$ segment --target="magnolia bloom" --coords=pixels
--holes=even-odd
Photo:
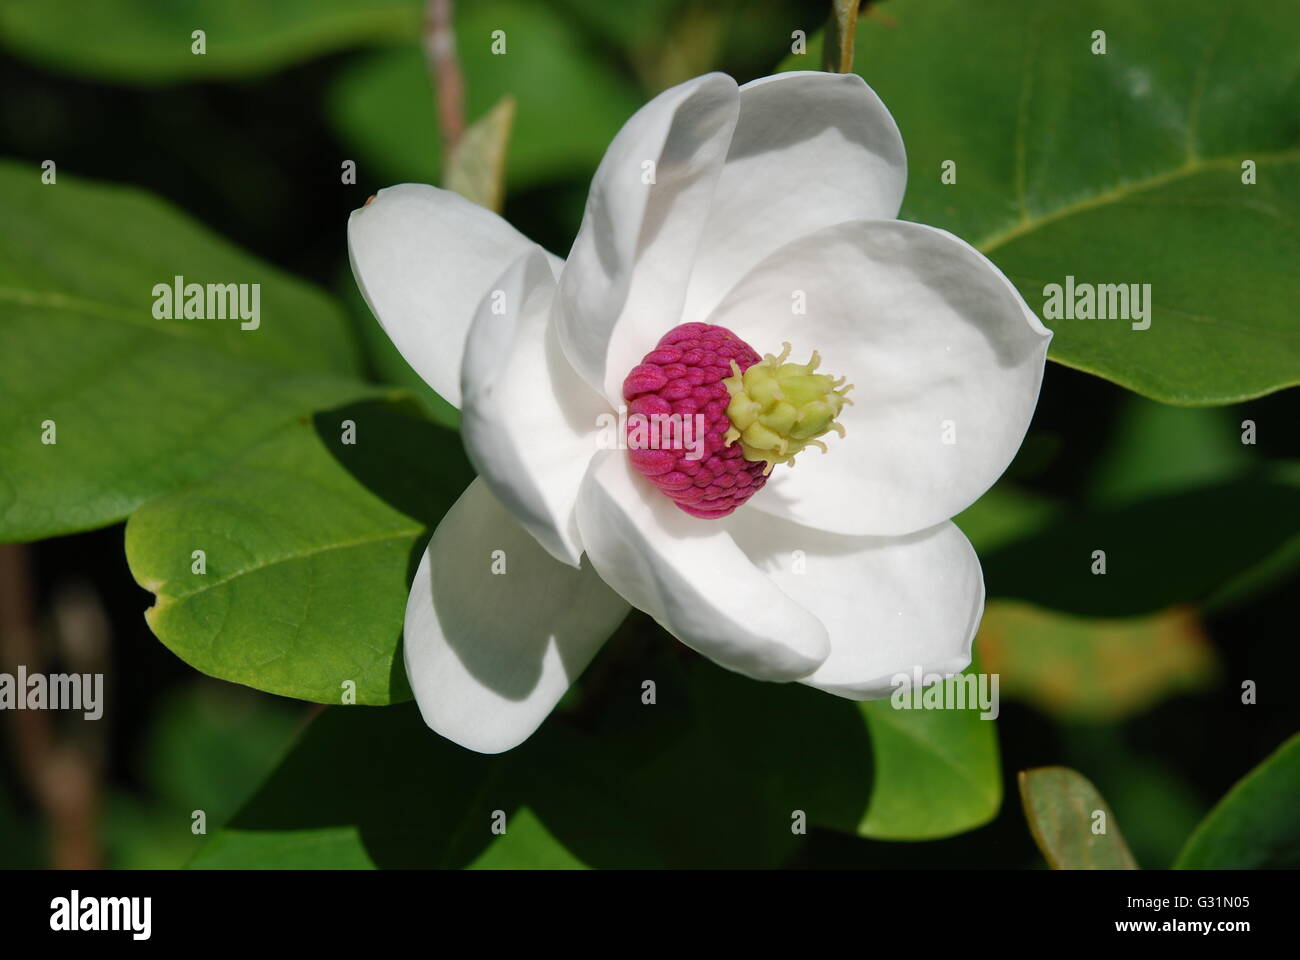
[[[899,673],[951,675],[966,668],[985,597],[980,562],[951,517],[976,500],[1006,468],[1020,445],[1036,405],[1050,334],[1003,275],[974,248],[945,231],[897,219],[907,177],[903,142],[888,109],[857,76],[797,71],[738,86],[727,75],[708,74],[662,93],[632,117],[612,142],[593,179],[581,229],[565,262],[547,253],[499,217],[446,190],[410,184],[385,189],[349,220],[353,273],[371,309],[404,357],[434,390],[461,409],[463,442],[479,475],[438,525],[417,569],[406,612],[403,656],[412,688],[427,725],[460,745],[487,753],[509,750],[537,728],[630,609],[639,607],[682,642],[724,667],[766,681],[800,682],[852,700],[888,697]],[[628,407],[699,415],[705,434],[704,452],[610,449],[608,423]],[[804,359],[816,351],[823,368],[790,362]]]

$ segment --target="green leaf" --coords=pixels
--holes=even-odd
[[[294,416],[350,401],[375,391],[357,380],[358,365],[346,319],[335,303],[310,286],[235,249],[162,202],[133,189],[82,182],[61,172],[55,184],[42,184],[40,168],[31,164],[0,163],[0,203],[5,209],[5,231],[0,243],[0,541],[27,540],[102,526],[123,518],[144,502],[205,474]],[[154,286],[172,285],[176,276],[196,284],[260,284],[259,327],[241,330],[241,319],[156,319]]]
[[[157,0],[0,0],[0,37],[9,49],[37,62],[77,74],[122,82],[151,83],[202,77],[222,77],[264,73],[307,58],[359,44],[419,36],[422,0],[280,0],[273,2],[231,2],[227,0],[187,0],[183,5]],[[205,30],[206,53],[193,53],[193,30]]]
[[[613,809],[638,812],[663,864],[675,866],[764,866],[785,862],[797,848],[791,829],[793,811],[802,811],[810,824],[877,839],[916,840],[950,836],[980,826],[996,815],[1002,797],[995,722],[980,719],[978,710],[896,710],[889,701],[856,704],[801,685],[757,683],[693,657],[681,665],[629,666],[623,676],[603,683],[629,691],[617,710],[599,715],[600,738],[585,749],[560,749],[557,754],[576,758],[565,768],[590,782],[596,776],[581,769],[601,770],[598,791],[613,798]],[[647,677],[657,680],[657,703],[651,710],[633,696]],[[538,809],[546,817],[562,817],[573,802],[539,802]],[[749,798],[742,808],[733,800],[737,795]]]
[[[1056,766],[1022,771],[1019,776],[1020,793],[1026,817],[1035,842],[1051,869],[1138,869],[1124,840],[1112,811],[1092,784],[1084,777],[1072,769]]]
[[[157,706],[142,754],[141,774],[149,786],[151,797],[170,811],[182,811],[187,833],[192,810],[203,809],[210,829],[231,817],[285,753],[305,719],[305,706],[269,697],[247,690],[195,677],[179,689],[172,689]]]
[[[465,79],[467,116],[483,116],[507,94],[518,102],[506,181],[513,189],[550,180],[591,174],[614,135],[642,103],[633,85],[589,51],[567,21],[545,5],[503,2],[458,4],[455,24],[459,58]],[[423,51],[415,43],[407,48],[370,56],[346,68],[330,97],[331,114],[342,138],[358,152],[372,182],[440,182],[442,152],[434,96]],[[492,54],[493,31],[504,31],[505,54]]]
[[[499,213],[504,203],[507,150],[516,109],[515,99],[507,94],[489,112],[467,128],[452,151],[444,177],[445,187],[484,207]]]
[[[1121,719],[1143,711],[1176,694],[1204,689],[1213,680],[1216,665],[1211,645],[1194,610],[1178,606],[1146,616],[1120,619],[1081,618],[1052,612],[1019,602],[994,600],[986,606],[976,643],[985,670],[1001,675],[1000,693],[1029,703],[1057,718],[1101,722]]]
[[[1293,538],[1294,525],[1286,521],[1300,515],[1300,486],[1268,475],[1159,495],[1116,506],[1078,509],[1029,536],[1004,544],[981,557],[990,596],[1024,600],[1055,611],[1103,617],[1126,617],[1151,613],[1177,604],[1198,602],[1231,578],[1254,567]],[[1093,573],[1096,550],[1105,552],[1105,574]],[[1202,518],[1229,517],[1232,522],[1208,524]]]
[[[953,835],[981,826],[996,816],[1002,801],[1001,773],[995,721],[981,719],[979,709],[897,710],[889,699],[859,704],[870,732],[875,778],[870,805],[856,831],[862,836],[890,840],[931,840]]]
[[[806,840],[801,824],[891,839],[939,837],[977,826],[996,814],[1000,789],[994,726],[971,713],[920,711],[892,716],[798,685],[761,684],[727,672],[671,645],[642,617],[632,617],[593,666],[562,710],[519,748],[491,758],[470,753],[427,731],[413,707],[328,710],[247,807],[202,850],[194,866],[415,866],[772,867],[790,863]],[[504,838],[491,835],[488,817],[499,808],[511,824]],[[655,682],[655,702],[644,702],[646,680]]]
[[[1153,402],[1133,395],[1126,395],[1116,430],[1108,442],[1108,449],[1099,459],[1089,482],[1090,499],[1100,503],[1123,503],[1158,494],[1224,482],[1240,476],[1251,464],[1250,448],[1241,443],[1240,420],[1224,409],[1176,407]]]
[[[401,867],[525,867],[559,869],[580,866],[520,802],[519,750],[490,757],[467,751],[430,732],[412,705],[381,709],[331,707],[315,720],[283,764],[227,828],[216,833],[190,864],[198,868],[274,868],[291,869]],[[494,812],[505,813],[505,835],[493,834]]]
[[[1300,734],[1292,737],[1233,787],[1199,825],[1188,841],[1175,864],[1179,869],[1255,869],[1300,867],[1300,771]]]
[[[223,826],[274,768],[304,721],[304,707],[244,689],[196,677],[182,688],[171,691],[160,703],[139,756],[141,767],[133,772],[141,776],[149,792],[144,796],[116,788],[108,796],[103,824],[108,866],[117,869],[176,869],[187,863],[204,839],[192,831],[194,810],[203,810],[208,834]]]
[[[1300,233],[1294,226],[1300,199],[1300,84],[1295,83],[1294,54],[1300,43],[1300,4],[1230,4],[1215,0],[1089,0],[1050,4],[1029,0],[974,5],[964,0],[896,0],[858,23],[858,70],[890,107],[908,147],[909,179],[902,217],[951,230],[987,253],[1042,315],[1048,283],[1151,284],[1150,329],[1133,330],[1128,319],[1052,319],[1051,358],[1164,402],[1189,405],[1226,404],[1300,383],[1300,340],[1294,325],[1294,305],[1300,298]],[[956,163],[956,183],[941,183],[941,168],[947,160]],[[1257,183],[1242,184],[1244,161],[1254,161]],[[1096,29],[1106,33],[1106,54],[1092,53]],[[782,68],[806,69],[810,57],[791,57]]]
[[[151,502],[132,516],[126,530],[127,557],[135,580],[158,597],[145,616],[157,636],[182,659],[204,673],[282,695],[328,703],[342,703],[350,681],[358,704],[381,704],[409,698],[399,646],[409,582],[428,533],[472,477],[455,435],[385,404],[371,402],[329,412],[287,426],[205,480]],[[204,550],[205,573],[195,573],[195,550]],[[355,443],[346,443],[348,420],[355,425]]]

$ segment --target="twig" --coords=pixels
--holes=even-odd
[[[846,73],[852,72],[853,68],[856,28],[861,0],[832,0],[832,7],[825,33],[823,57],[823,69],[829,72]]]
[[[453,23],[453,0],[427,0],[425,21],[424,44],[431,80],[435,89],[444,160],[450,157],[464,131],[464,81],[457,55]]]

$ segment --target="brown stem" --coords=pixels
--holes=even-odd
[[[50,833],[52,866],[63,869],[98,868],[102,863],[98,827],[100,781],[97,745],[102,745],[98,730],[83,738],[59,739],[50,710],[14,710],[7,719],[18,772],[31,795],[42,811]],[[24,665],[29,675],[43,672],[43,660],[34,607],[28,548],[24,545],[0,545],[0,664],[6,672],[15,673],[18,665]],[[17,696],[26,696],[26,690],[18,690]]]
[[[437,98],[438,116],[445,162],[450,157],[464,130],[464,82],[457,54],[453,24],[453,0],[427,0],[425,22],[424,43],[426,58]]]
[[[829,72],[850,73],[853,69],[856,27],[861,0],[833,0],[825,34],[823,57],[823,69]]]

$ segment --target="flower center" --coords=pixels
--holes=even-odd
[[[765,354],[763,360],[743,370],[732,360],[732,375],[723,381],[731,396],[726,412],[732,426],[724,436],[727,444],[739,440],[746,460],[766,462],[765,475],[779,462],[794,465],[796,455],[811,444],[826,452],[826,444],[818,438],[833,430],[843,438],[846,430],[836,420],[845,404],[853,403],[845,396],[853,385],[827,375],[814,372],[822,361],[815,350],[806,364],[787,362],[792,349],[788,341],[779,356]]]
[[[628,404],[626,438],[631,464],[683,510],[698,518],[726,517],[763,487],[775,463],[790,463],[808,444],[827,449],[818,438],[831,430],[845,432],[835,420],[847,400],[845,381],[814,372],[820,361],[815,351],[807,364],[788,363],[789,343],[778,358],[769,354],[764,358],[727,328],[702,323],[675,326],[625,379],[622,392]]]

